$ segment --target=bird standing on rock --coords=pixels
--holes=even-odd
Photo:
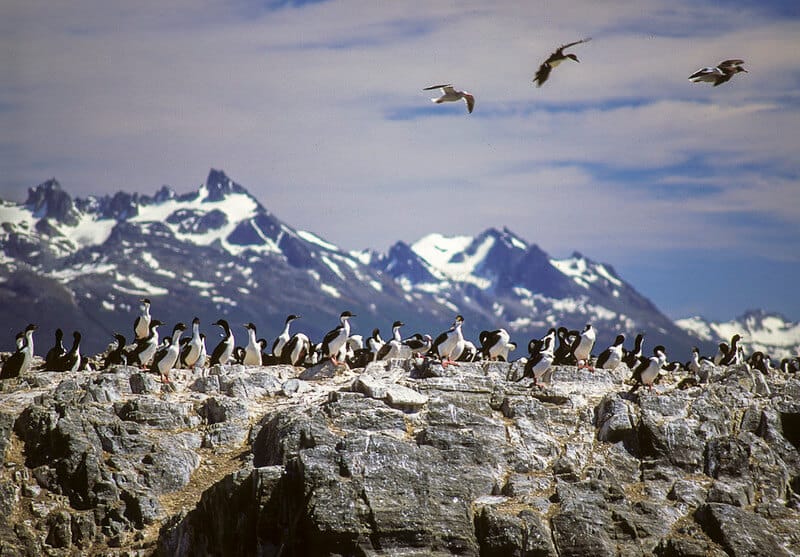
[[[533,386],[541,387],[540,381],[551,367],[554,361],[553,336],[546,336],[543,340],[533,339],[529,345],[530,356],[525,365],[523,376],[531,375],[533,378]]]
[[[163,383],[169,383],[170,379],[169,375],[178,360],[180,351],[180,338],[186,327],[185,323],[179,322],[174,326],[170,344],[166,348],[157,352],[153,360],[150,371],[155,373],[159,373]]]
[[[208,366],[213,366],[217,364],[226,365],[229,361],[233,353],[235,344],[234,336],[227,321],[224,319],[219,319],[213,324],[223,328],[223,339],[218,343],[213,352]]]
[[[616,336],[614,343],[601,353],[598,357],[596,363],[597,368],[608,370],[613,370],[617,368],[622,361],[623,351],[622,345],[623,345],[625,338],[623,334],[620,334]]]
[[[337,357],[341,356],[342,362],[346,364],[344,354],[338,354],[345,347],[350,334],[350,327],[349,320],[356,316],[349,311],[345,311],[340,314],[340,325],[328,332],[324,337],[322,343],[322,349],[323,355],[328,356],[334,365],[340,365]]]
[[[505,329],[501,328],[493,331],[482,331],[479,335],[479,340],[481,344],[480,353],[484,360],[492,360],[508,361],[508,353],[517,346],[510,341],[510,335]]]
[[[107,369],[114,365],[127,365],[127,355],[125,351],[126,338],[120,333],[115,333],[114,336],[116,343],[116,347],[108,353],[102,369]]]
[[[137,365],[141,367],[146,367],[155,354],[159,344],[159,336],[157,328],[164,323],[157,319],[150,321],[148,328],[149,332],[146,337],[138,339],[135,348],[128,354],[128,360],[130,365]]]
[[[70,350],[63,355],[58,361],[56,365],[56,371],[63,371],[74,372],[79,370],[81,366],[81,356],[80,351],[81,333],[77,331],[73,331],[73,344]]]
[[[33,333],[38,327],[34,324],[29,324],[26,328],[23,334],[24,339],[20,346],[20,336],[17,334],[17,349],[11,357],[3,363],[2,369],[0,369],[0,379],[4,379],[14,377],[19,377],[25,374],[30,368],[34,354]]]
[[[652,390],[652,386],[659,374],[663,365],[667,362],[667,358],[664,346],[659,345],[654,348],[654,355],[642,361],[638,367],[633,370],[632,378],[635,382],[629,392],[633,394],[639,387],[643,385],[647,386],[649,390]]]
[[[140,308],[141,314],[135,319],[134,326],[134,339],[138,341],[145,338],[149,335],[151,318],[150,311],[151,302],[147,297],[140,300],[141,304]]]
[[[44,368],[46,370],[52,370],[56,369],[57,361],[67,352],[63,344],[63,329],[57,328],[55,332],[55,341],[54,345],[47,353],[45,357]]]
[[[457,315],[453,324],[448,331],[446,331],[437,336],[431,349],[440,358],[442,366],[445,367],[450,364],[456,365],[455,360],[460,356],[464,349],[465,343],[462,331],[462,327],[464,319],[460,314]]]
[[[284,328],[275,340],[272,347],[272,356],[280,360],[281,358],[284,347],[291,337],[289,332],[291,323],[295,320],[300,319],[302,316],[291,314],[286,317],[284,324]]]
[[[192,337],[183,345],[179,361],[182,366],[188,368],[193,368],[198,362],[201,366],[203,362],[199,359],[203,350],[203,341],[199,329],[200,321],[198,317],[194,317],[192,323]]]
[[[256,338],[257,332],[256,325],[251,322],[244,325],[244,326],[248,333],[248,343],[244,350],[243,364],[249,366],[262,366],[261,347]]]
[[[591,351],[594,345],[596,338],[596,333],[591,324],[587,324],[584,329],[579,335],[573,344],[573,353],[577,361],[578,367],[580,369],[586,367],[593,371],[594,369],[591,364]]]

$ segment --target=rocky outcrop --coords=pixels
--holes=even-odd
[[[612,372],[557,367],[545,388],[532,388],[517,363],[478,363],[447,367],[412,359],[373,363],[363,369],[341,370],[327,364],[303,372],[287,366],[256,368],[217,366],[201,374],[176,369],[171,387],[133,367],[117,367],[106,373],[38,373],[4,384],[0,397],[0,555],[421,555],[542,556],[625,555],[791,555],[800,553],[800,378],[780,375],[766,377],[742,367],[718,369],[707,384],[678,390],[678,378],[666,377],[654,390],[628,395],[627,368]]]

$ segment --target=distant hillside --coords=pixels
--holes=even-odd
[[[691,334],[703,340],[716,343],[721,342],[728,342],[734,334],[741,334],[746,353],[759,350],[770,355],[774,358],[783,358],[800,354],[800,323],[793,322],[778,313],[770,313],[760,310],[751,310],[730,321],[718,323],[709,321],[699,316],[677,320],[676,324]]]

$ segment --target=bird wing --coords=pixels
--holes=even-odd
[[[377,353],[376,358],[379,360],[383,360],[389,353],[391,349],[393,340],[391,341],[386,343],[381,347]]]
[[[717,67],[723,70],[732,68],[738,66],[743,65],[744,61],[740,59],[731,59],[729,60],[725,60],[718,63]]]
[[[432,352],[438,355],[439,353],[438,347],[447,340],[449,331],[439,334],[434,341],[431,348]]]
[[[468,113],[472,113],[474,108],[475,102],[474,96],[470,94],[465,93],[463,97],[466,103],[468,111]]]
[[[607,348],[600,354],[594,366],[602,369],[608,360],[611,352],[610,348]]]
[[[212,353],[211,359],[210,361],[212,365],[217,364],[215,363],[220,363],[220,359],[224,352],[226,348],[227,344],[227,337],[221,341],[217,345]]]
[[[424,346],[424,340],[415,336],[407,339],[402,342],[407,346],[413,351]]]
[[[712,80],[717,76],[722,75],[722,71],[717,67],[707,67],[697,70],[694,74],[690,75],[688,79],[693,80]]]
[[[339,334],[343,327],[344,326],[340,325],[326,334],[323,339],[323,345],[327,345],[335,339]]]
[[[718,76],[714,78],[713,86],[715,87],[726,82],[730,80],[734,74],[732,73],[727,73],[727,72],[723,74]]]
[[[579,44],[588,42],[591,40],[591,36],[583,39],[573,42],[565,44],[559,47],[550,57],[557,55],[557,54],[561,55],[565,49]]]
[[[545,82],[548,78],[551,71],[552,67],[549,63],[545,62],[546,63],[541,64],[537,71],[533,80],[534,83],[536,83],[537,87],[541,87]]]
[[[435,85],[424,88],[423,90],[433,90],[438,89],[447,90],[448,88],[452,90],[452,84],[438,84],[440,85]]]

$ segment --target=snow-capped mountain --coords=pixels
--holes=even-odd
[[[311,232],[295,229],[273,215],[243,187],[215,169],[197,190],[179,195],[165,185],[152,196],[127,193],[73,200],[54,179],[29,190],[26,203],[0,202],[0,315],[9,316],[0,323],[0,349],[11,350],[15,332],[29,322],[39,323],[38,347],[47,346],[56,327],[82,330],[88,352],[103,349],[117,330],[129,337],[140,297],[147,296],[153,301],[152,314],[170,325],[180,320],[188,323],[196,314],[209,338],[209,350],[216,344],[216,331],[209,324],[221,317],[228,319],[237,335],[244,337],[243,323],[252,321],[269,341],[280,332],[287,313],[304,315],[294,326],[316,339],[338,323],[338,314],[345,309],[355,312],[354,331],[366,336],[377,326],[387,335],[394,319],[405,321],[407,334],[419,331],[435,335],[449,326],[457,312],[465,315],[465,335],[476,340],[480,330],[507,327],[520,346],[514,357],[523,356],[528,340],[559,324],[576,329],[591,321],[600,332],[598,344],[608,343],[617,332],[647,332],[647,345],[665,344],[683,356],[698,339],[676,326],[611,268],[578,254],[558,260],[507,230],[488,229],[474,238],[429,235],[410,245],[398,241],[386,254],[344,251]]]
[[[690,349],[691,338],[677,327],[646,298],[619,277],[611,266],[595,262],[577,253],[566,259],[554,259],[534,244],[530,244],[507,229],[488,229],[474,238],[465,236],[447,237],[437,234],[428,235],[410,246],[399,242],[390,249],[388,254],[372,263],[394,279],[406,292],[430,294],[437,301],[467,311],[484,315],[486,319],[498,323],[523,337],[543,332],[551,327],[563,325],[578,330],[591,322],[600,332],[598,344],[608,343],[620,332],[633,336],[636,332],[645,331],[649,343],[670,345],[680,352]]]
[[[746,353],[761,351],[775,358],[782,358],[800,355],[800,323],[794,322],[777,313],[769,313],[762,310],[749,310],[742,315],[730,321],[724,322],[711,322],[702,317],[698,316],[677,320],[676,324],[691,334],[703,340],[715,343],[728,342],[734,334],[740,334],[742,338],[741,343],[744,347]]]

